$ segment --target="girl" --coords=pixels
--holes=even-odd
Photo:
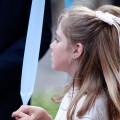
[[[65,71],[70,75],[72,79],[71,83],[67,86],[63,95],[56,99],[53,99],[54,102],[61,103],[60,107],[56,116],[55,120],[120,120],[120,84],[119,65],[120,61],[119,48],[119,28],[118,22],[120,19],[116,17],[117,21],[112,18],[114,17],[110,14],[105,14],[99,11],[96,12],[85,7],[77,6],[73,6],[68,10],[63,12],[60,16],[58,22],[58,27],[56,32],[56,36],[55,41],[49,46],[52,50],[51,57],[52,63],[52,67],[54,70]],[[22,106],[16,111],[11,115],[18,120],[51,120],[50,116],[43,108],[32,106]]]

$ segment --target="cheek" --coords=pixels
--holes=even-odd
[[[55,51],[54,50],[53,55],[52,68],[55,70],[59,70],[66,71],[66,68],[68,68],[69,57],[68,52],[67,52],[60,50],[59,51]]]

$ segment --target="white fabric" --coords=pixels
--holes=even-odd
[[[107,12],[103,13],[102,11],[96,11],[96,16],[101,20],[109,24],[109,25],[113,25],[114,23],[115,22],[119,24],[120,24],[120,18],[113,15]]]
[[[77,112],[81,107],[86,97],[86,95],[85,95],[80,99],[78,103],[72,120],[108,120],[107,105],[107,100],[106,96],[104,92],[102,92],[98,97],[95,102],[94,106],[83,116],[81,117],[83,118],[78,118],[77,116]],[[68,106],[69,106],[72,93],[72,90],[70,90],[64,97],[61,103],[60,107],[56,116],[55,120],[67,120],[66,117]],[[74,98],[77,92],[77,89],[75,89],[74,96]]]
[[[96,16],[101,20],[104,22],[108,23],[110,25],[114,25],[116,28],[118,32],[119,44],[120,47],[120,25],[119,27],[120,23],[120,18],[113,15],[107,12],[103,13],[102,11],[96,11]]]
[[[96,16],[101,20],[109,24],[110,25],[114,24],[113,23],[113,21],[112,17],[109,16],[109,14],[104,13],[101,11],[96,11]]]

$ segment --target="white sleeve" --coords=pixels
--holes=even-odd
[[[77,118],[73,120],[95,120],[95,119],[88,117],[83,117],[81,118]]]

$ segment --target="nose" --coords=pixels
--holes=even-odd
[[[50,45],[50,48],[53,49],[53,41]]]

